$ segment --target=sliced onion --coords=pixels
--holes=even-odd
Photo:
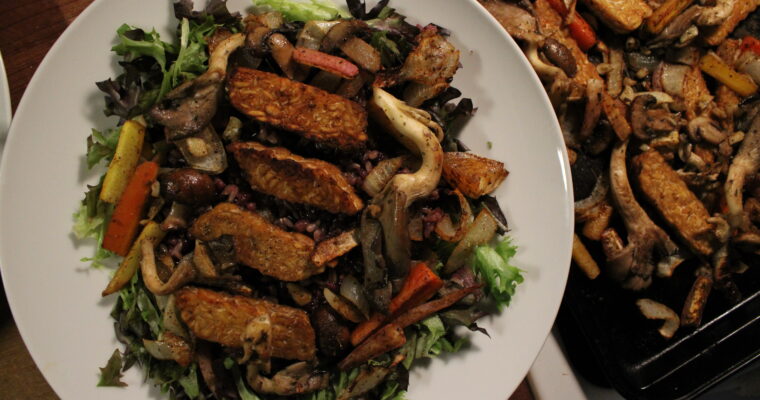
[[[435,228],[436,234],[443,240],[451,242],[455,242],[461,240],[467,229],[474,219],[472,211],[468,201],[462,193],[457,188],[452,193],[457,196],[460,209],[460,217],[456,227],[452,221],[451,216],[447,213],[438,223]]]
[[[347,299],[349,301],[363,314],[365,318],[369,318],[370,312],[370,306],[363,289],[358,280],[352,275],[346,275],[343,279],[340,289],[340,295]]]
[[[661,80],[662,87],[665,92],[673,96],[682,97],[684,96],[684,82],[687,74],[692,67],[681,65],[664,64],[663,66]]]
[[[362,322],[366,319],[359,310],[351,302],[336,294],[327,288],[324,288],[323,293],[325,298],[330,306],[344,318],[349,321],[356,323]]]
[[[498,221],[485,207],[479,213],[472,224],[468,228],[467,232],[455,248],[446,263],[443,270],[444,274],[450,274],[462,267],[468,260],[472,253],[474,247],[487,243],[494,237],[498,228]]]
[[[736,64],[737,70],[746,74],[750,75],[755,82],[756,83],[760,84],[760,56],[756,55],[753,51],[745,51],[740,57]]]
[[[340,22],[338,19],[334,21],[308,21],[301,30],[297,39],[296,47],[308,48],[314,50],[319,50],[322,41],[329,30]]]
[[[363,188],[367,194],[374,198],[376,196],[381,192],[396,173],[404,164],[406,157],[402,156],[384,160],[380,162],[377,166],[370,171],[363,182]]]
[[[671,309],[663,304],[647,298],[643,298],[636,301],[637,306],[643,315],[648,319],[664,320],[664,323],[658,331],[664,337],[668,339],[672,338],[679,327],[680,323],[680,320],[677,314]]]
[[[162,321],[162,325],[165,331],[186,339],[190,336],[179,318],[174,295],[169,295],[165,306],[163,310]]]

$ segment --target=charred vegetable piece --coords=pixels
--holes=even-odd
[[[461,241],[457,244],[449,258],[446,262],[442,272],[445,274],[450,274],[463,266],[472,254],[474,247],[488,243],[495,235],[499,225],[497,220],[488,210],[484,208],[478,214]]]
[[[394,324],[388,324],[373,335],[356,348],[344,359],[338,364],[338,368],[344,371],[350,369],[389,351],[396,349],[404,345],[406,338],[402,328]]]
[[[471,153],[461,152],[444,152],[443,173],[443,177],[453,186],[460,190],[469,197],[475,199],[492,192],[499,186],[508,175],[508,171],[504,168],[504,164],[498,161],[475,155]]]
[[[243,170],[246,179],[253,189],[291,202],[311,205],[335,213],[342,213],[353,215],[360,211],[364,205],[337,167],[327,162],[317,159],[301,157],[282,147],[268,147],[255,142],[237,142],[228,146],[228,150],[233,153],[236,160]]]
[[[143,210],[151,190],[151,186],[156,179],[158,172],[158,164],[151,162],[146,162],[137,167],[122,195],[114,211],[106,231],[102,244],[103,248],[122,256],[126,256],[134,238],[137,233]]]
[[[589,279],[594,279],[601,273],[598,265],[589,252],[578,236],[574,234],[573,241],[572,259],[575,263],[584,273]]]
[[[116,204],[121,197],[137,165],[143,146],[145,131],[145,127],[144,123],[137,120],[127,120],[120,129],[119,140],[113,158],[109,166],[105,176],[100,194],[100,199],[107,203]]]
[[[305,312],[297,309],[272,303],[268,301],[240,296],[235,296],[202,288],[187,287],[175,292],[176,303],[183,321],[196,337],[231,347],[243,347],[243,337],[249,321],[261,315],[268,315],[272,325],[271,350],[272,357],[303,360],[310,360],[314,358],[316,351],[314,331]]]
[[[210,211],[200,216],[194,223],[190,230],[193,236],[204,241],[212,240],[224,235],[232,235],[237,259],[244,264],[258,270],[262,273],[286,281],[298,281],[323,271],[325,267],[317,267],[311,263],[310,257],[314,249],[314,244],[313,240],[299,233],[287,232],[272,224],[257,213],[243,210],[235,205],[223,202]]]
[[[156,222],[150,221],[145,226],[140,234],[133,244],[128,254],[123,260],[108,285],[102,293],[102,296],[106,296],[118,291],[127,285],[130,281],[139,267],[141,252],[141,245],[143,241],[148,241],[154,246],[164,238],[165,233]]]
[[[340,96],[329,93],[312,86],[293,81],[270,73],[246,68],[238,68],[228,81],[228,89],[232,105],[240,111],[261,122],[267,123],[279,128],[299,133],[308,139],[332,148],[348,151],[363,148],[367,139],[365,131],[367,124],[366,112],[360,105]]]
[[[668,339],[673,337],[679,326],[679,317],[673,310],[663,304],[647,298],[638,299],[636,303],[643,315],[648,319],[663,320],[663,324],[659,330],[659,332],[663,337]]]
[[[350,231],[344,232],[339,235],[318,243],[311,257],[312,262],[316,265],[319,266],[325,265],[341,256],[346,254],[359,245],[356,236],[356,232],[352,230]]]

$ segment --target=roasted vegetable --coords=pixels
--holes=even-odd
[[[758,87],[749,75],[740,73],[724,62],[718,55],[713,52],[709,52],[701,58],[699,65],[700,69],[705,73],[713,77],[742,96],[748,96],[753,94],[758,91]]]
[[[120,130],[118,143],[113,158],[110,163],[104,179],[102,188],[100,194],[100,199],[107,203],[116,204],[127,186],[139,160],[142,151],[145,134],[145,126],[144,122],[137,119],[125,121]]]
[[[147,223],[138,237],[134,242],[128,254],[123,260],[106,288],[102,291],[102,296],[106,296],[116,292],[128,284],[139,267],[142,241],[146,241],[155,246],[158,243],[164,238],[165,233],[156,222],[151,221]]]

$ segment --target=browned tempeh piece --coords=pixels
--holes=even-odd
[[[699,326],[701,322],[705,306],[713,285],[713,280],[711,274],[708,273],[704,274],[699,274],[696,278],[688,295],[681,314],[681,326]]]
[[[177,306],[183,321],[196,337],[231,347],[242,347],[247,326],[254,318],[267,314],[271,322],[271,356],[279,358],[305,360],[312,360],[316,354],[315,335],[306,312],[295,308],[275,304],[268,301],[192,287],[185,287],[175,293]]]
[[[343,176],[340,170],[330,163],[317,159],[310,159],[299,156],[282,147],[268,147],[256,142],[237,142],[228,146],[228,150],[232,153],[243,171],[246,179],[253,189],[287,201],[309,205],[335,213],[355,214],[363,208],[363,202],[355,193],[353,188]]]
[[[367,115],[365,109],[358,104],[343,97],[329,93],[318,88],[262,71],[241,67],[236,70],[228,80],[228,88],[230,100],[233,106],[242,112],[257,120],[279,128],[299,133],[306,138],[336,149],[345,150],[355,150],[364,147],[367,137],[365,130],[367,126]]]
[[[634,164],[638,172],[638,180],[640,188],[647,199],[660,213],[667,222],[676,230],[678,235],[699,255],[708,256],[714,252],[714,244],[712,235],[713,227],[708,221],[710,216],[706,208],[657,151],[651,150],[634,157]]]
[[[212,240],[224,235],[232,235],[237,259],[242,263],[255,269],[266,275],[285,281],[299,281],[324,271],[324,267],[317,267],[311,263],[310,258],[315,246],[313,240],[303,234],[292,232],[287,232],[272,224],[255,212],[246,211],[231,203],[222,203],[199,217],[194,223],[190,230],[191,234],[195,237],[202,240]]]
[[[726,38],[737,26],[744,19],[760,5],[760,0],[736,0],[732,11],[728,18],[722,23],[716,27],[712,28],[701,28],[703,29],[707,29],[707,33],[702,39],[705,44],[712,46],[716,46],[722,43]]]
[[[583,0],[584,4],[608,26],[613,30],[619,33],[624,33],[632,31],[639,27],[645,19],[652,14],[652,10],[646,2],[642,0]]]

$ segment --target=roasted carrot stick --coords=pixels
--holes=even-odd
[[[583,51],[587,51],[596,44],[597,38],[593,29],[583,17],[575,11],[567,23],[568,30],[579,46]],[[564,19],[568,20],[569,11],[563,0],[548,0],[549,5]]]
[[[358,75],[359,70],[356,65],[345,59],[315,50],[298,47],[293,52],[293,58],[297,63],[314,67],[348,79],[352,79]]]
[[[385,326],[357,347],[344,359],[338,364],[338,368],[344,371],[362,364],[367,361],[387,352],[403,346],[406,341],[403,329],[392,323]]]
[[[420,321],[430,316],[435,313],[451,306],[466,296],[481,288],[480,284],[458,290],[440,298],[417,306],[399,315],[391,324],[404,328]]]
[[[145,162],[137,167],[125,189],[114,211],[106,231],[102,244],[103,248],[122,256],[126,256],[138,229],[143,209],[151,189],[151,185],[156,180],[158,171],[158,164],[154,162]]]
[[[389,312],[388,317],[378,313],[373,314],[371,318],[358,325],[351,334],[351,342],[355,346],[362,342],[386,321],[391,320],[397,315],[430,299],[443,285],[443,281],[423,262],[418,262],[411,269],[400,292],[392,299],[388,310]]]
[[[389,308],[389,312],[391,316],[427,301],[443,286],[443,281],[423,262],[417,262],[411,269],[406,279],[402,288],[399,292],[391,301]]]

